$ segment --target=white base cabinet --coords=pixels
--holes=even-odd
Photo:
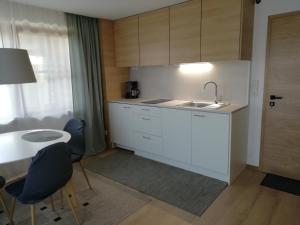
[[[202,112],[193,112],[192,115],[192,165],[202,167],[209,170],[219,173],[226,174],[228,173],[228,164],[229,150],[228,152],[230,133],[229,135],[230,124],[229,115],[227,114],[206,113]]]
[[[175,160],[180,162],[187,163],[191,163],[191,112],[183,110],[167,109],[165,107],[162,111],[162,123],[164,146],[163,150],[163,155],[167,158]]]
[[[134,132],[134,149],[138,150],[152,154],[162,155],[163,153],[163,147],[162,138],[160,137],[139,132]]]
[[[245,168],[246,162],[248,119],[248,109],[244,108],[235,112],[227,114],[208,112],[195,111],[183,109],[177,109],[153,107],[115,103],[110,103],[109,111],[112,139],[113,144],[133,151],[138,155],[168,164],[198,173],[231,183],[241,172]]]
[[[133,119],[132,115],[134,106],[133,105],[121,104],[109,104],[110,122],[111,135],[112,137],[113,142],[127,149],[132,149],[134,146],[134,140],[132,126]]]

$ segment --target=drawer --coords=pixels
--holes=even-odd
[[[161,116],[161,112],[160,108],[155,107],[141,106],[136,106],[135,109],[136,112],[140,114],[146,115],[159,117]]]
[[[135,121],[134,130],[140,132],[147,133],[153,135],[161,136],[162,132],[161,125],[161,118],[152,116],[140,114],[135,114]]]
[[[161,155],[163,150],[162,138],[151,135],[146,134],[138,132],[134,132],[134,137],[135,149],[138,150],[150,153],[157,154]]]

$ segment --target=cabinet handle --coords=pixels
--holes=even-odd
[[[126,109],[130,109],[130,107],[126,106],[122,108]]]
[[[143,109],[145,108],[141,109],[141,110],[146,111],[150,111],[150,109]]]
[[[207,117],[204,115],[193,115],[196,117],[203,118]]]
[[[152,139],[149,137],[143,136],[142,135],[143,139],[150,140]]]
[[[146,121],[150,121],[152,119],[146,118],[143,117],[142,119]]]

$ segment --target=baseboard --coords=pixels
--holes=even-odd
[[[262,171],[259,169],[259,167],[247,164],[246,167],[248,169],[254,170],[260,172]]]

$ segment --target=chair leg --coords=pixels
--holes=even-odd
[[[4,199],[0,190],[0,201],[4,210],[5,214],[6,214],[8,219],[10,219],[10,214],[8,209],[4,201]]]
[[[52,211],[55,211],[55,208],[53,196],[52,197],[51,195],[50,200]]]
[[[36,220],[35,209],[35,205],[31,205],[31,217],[32,225],[36,225]]]
[[[14,214],[15,210],[16,202],[16,198],[13,198],[12,201],[11,210],[10,211],[9,224],[14,224],[13,219]]]
[[[92,188],[89,180],[84,168],[80,160],[79,162],[80,166],[86,180],[90,190],[92,190]]]
[[[77,225],[80,225],[80,223],[75,210],[72,203],[71,198],[71,196],[65,188],[63,188],[63,191],[67,199],[68,204],[71,209],[72,212]]]
[[[61,209],[64,209],[64,202],[63,195],[63,191],[61,188],[60,193],[61,207]]]
[[[72,179],[72,177],[67,184],[66,184],[64,188],[67,192],[72,203],[73,207],[77,208],[79,205],[79,204],[76,194],[74,190]]]

